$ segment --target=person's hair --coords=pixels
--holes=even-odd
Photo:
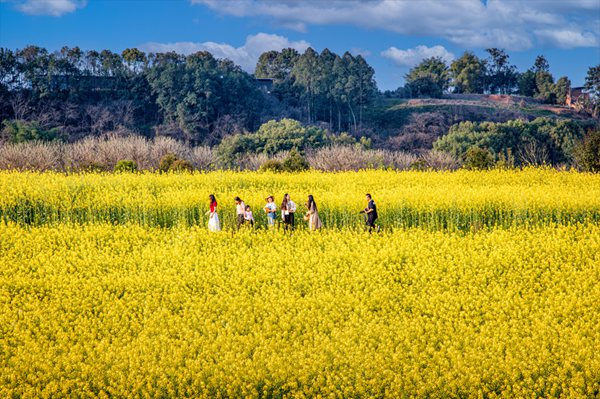
[[[314,206],[316,211],[317,207],[317,205],[314,199],[313,195],[309,195],[308,197],[308,201],[307,206],[309,210],[312,209],[313,204]]]
[[[240,197],[238,196],[237,196],[233,199],[236,201],[242,202],[240,201],[242,201]]]
[[[211,195],[210,193],[209,198],[211,202],[211,204],[217,204],[217,202],[215,197],[212,193]]]
[[[371,194],[367,193],[366,195],[369,199],[373,199],[372,198]]]
[[[288,193],[284,194],[283,199],[281,206],[282,209],[286,209],[287,207],[288,200],[287,198],[288,194],[286,194]]]
[[[246,205],[245,208],[247,210],[251,209],[250,205]]]

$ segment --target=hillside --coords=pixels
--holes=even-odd
[[[565,106],[561,106],[545,104],[530,97],[502,95],[464,94],[452,94],[439,99],[432,98],[418,99],[401,99],[387,98],[379,100],[367,114],[367,120],[374,130],[373,135],[378,146],[402,150],[418,150],[429,149],[435,140],[446,133],[451,125],[465,121],[481,122],[485,121],[498,122],[506,122],[510,120],[519,119],[530,121],[540,117],[546,117],[573,120],[586,126],[596,125],[598,121],[587,114],[578,112]]]

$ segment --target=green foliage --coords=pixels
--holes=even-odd
[[[169,171],[175,172],[192,171],[193,171],[194,168],[192,164],[188,160],[182,159],[176,159],[171,165]]]
[[[551,104],[556,103],[556,94],[554,88],[554,81],[553,76],[548,72],[544,71],[536,72],[536,78],[535,76],[536,86],[535,97],[541,100],[546,103]]]
[[[453,84],[457,93],[483,93],[485,86],[486,62],[470,52],[465,52],[461,57],[453,61],[450,68],[453,78]]]
[[[491,55],[488,61],[487,87],[489,91],[493,93],[510,94],[515,90],[518,82],[518,75],[516,67],[510,63],[508,54],[504,50],[496,48],[489,48],[485,50]]]
[[[566,99],[571,87],[571,83],[569,79],[565,76],[559,79],[554,86],[554,90],[556,98],[556,103],[563,105],[566,103]]]
[[[600,64],[589,68],[586,76],[584,88],[589,92],[590,97],[588,108],[592,115],[597,118],[600,117]]]
[[[575,158],[582,169],[591,172],[600,172],[600,130],[589,131],[580,143],[576,146],[575,153]]]
[[[468,150],[472,147],[486,148],[494,154],[506,153],[509,148],[518,153],[529,147],[533,146],[547,154],[549,162],[556,164],[572,161],[574,145],[583,135],[584,130],[580,125],[572,121],[543,118],[538,118],[531,122],[527,122],[520,120],[515,120],[502,123],[484,122],[480,123],[472,122],[464,122],[451,126],[448,134],[437,140],[434,144],[435,149],[447,152],[458,158],[463,158]]]
[[[159,166],[159,170],[162,172],[172,172],[191,171],[194,169],[192,164],[187,160],[181,159],[176,155],[172,153],[167,153],[160,159]]]
[[[295,147],[290,152],[289,156],[283,161],[282,166],[285,171],[290,172],[294,172],[307,170],[310,166],[307,160],[299,153]]]
[[[117,172],[136,172],[138,168],[137,169],[137,164],[135,161],[131,160],[119,160],[115,166],[114,171]]]
[[[348,132],[343,132],[341,133],[336,135],[332,135],[328,137],[330,144],[334,146],[344,146],[353,145],[357,143],[355,138],[347,133]]]
[[[443,91],[448,88],[450,80],[450,72],[448,67],[441,57],[432,57],[423,60],[421,63],[411,69],[405,76],[407,86],[410,90],[413,97],[427,96],[428,97],[441,97]]]
[[[37,122],[33,121],[33,122],[21,120],[3,120],[3,128],[0,136],[2,139],[11,143],[18,143],[30,141],[53,141],[61,138],[60,132],[57,128],[47,129],[42,128]]]
[[[279,161],[274,159],[273,159],[265,161],[260,167],[259,170],[261,172],[280,172],[284,171],[283,163]]]
[[[494,156],[489,150],[473,146],[467,150],[463,158],[463,165],[466,169],[477,170],[489,169],[494,166]]]
[[[425,171],[429,168],[428,167],[426,160],[422,158],[420,158],[411,164],[410,169],[416,171]]]
[[[160,159],[159,164],[159,170],[162,172],[166,172],[170,170],[172,165],[178,158],[174,153],[167,153]]]
[[[523,73],[519,75],[518,82],[518,93],[523,96],[532,97],[535,95],[537,87],[536,84],[536,74],[532,70],[528,70]]]
[[[248,153],[263,153],[268,155],[272,155],[282,151],[288,151],[294,148],[302,150],[308,148],[316,148],[324,146],[327,142],[326,131],[313,126],[306,127],[296,120],[290,119],[283,119],[279,121],[272,120],[262,125],[256,133],[239,134],[230,136],[223,139],[217,150],[218,155],[221,162],[224,166],[229,167],[233,166],[241,154]]]

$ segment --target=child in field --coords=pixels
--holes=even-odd
[[[252,228],[254,225],[254,221],[253,214],[249,205],[246,205],[244,215],[244,223],[248,223]]]
[[[274,201],[274,197],[270,195],[266,199],[267,203],[264,208],[264,210],[267,214],[267,218],[268,226],[269,228],[274,227],[275,224],[276,212],[277,207]]]

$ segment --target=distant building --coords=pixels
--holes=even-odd
[[[589,102],[590,97],[583,87],[576,87],[570,89],[567,95],[565,103],[569,108],[573,108],[579,110],[585,109],[585,104]]]
[[[255,78],[255,82],[256,82],[258,88],[266,94],[270,94],[272,89],[273,83],[273,79],[269,78]]]

